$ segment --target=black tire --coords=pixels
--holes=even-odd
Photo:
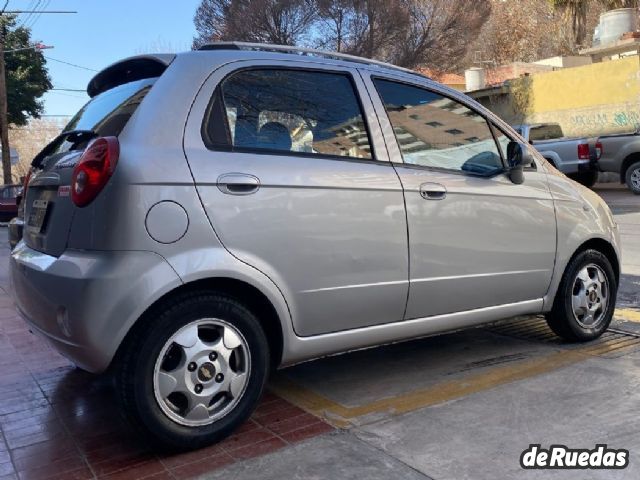
[[[632,175],[635,178],[640,178],[640,160],[630,165],[626,172],[625,178],[626,184],[631,191],[636,195],[640,195],[640,180],[636,180],[632,179]]]
[[[198,291],[185,293],[169,299],[148,311],[127,338],[119,354],[118,362],[114,370],[117,394],[124,414],[133,426],[159,447],[173,451],[196,449],[222,440],[248,419],[260,399],[269,373],[270,355],[267,339],[255,315],[234,298],[211,291]],[[179,424],[164,413],[155,397],[153,381],[155,363],[165,344],[179,329],[190,323],[203,318],[214,318],[222,320],[236,328],[246,340],[251,357],[249,378],[245,388],[234,408],[221,418],[209,425],[194,427]]]
[[[587,172],[581,172],[572,176],[572,178],[581,184],[589,188],[594,186],[598,179],[598,171],[589,171]]]
[[[555,333],[566,341],[575,342],[584,342],[596,339],[608,328],[614,313],[617,290],[616,278],[612,267],[607,257],[597,250],[590,249],[579,253],[571,261],[566,269],[555,297],[553,308],[546,316],[548,325]],[[606,278],[608,289],[608,302],[600,320],[591,328],[580,325],[573,312],[572,299],[574,284],[579,271],[591,263],[601,268]]]

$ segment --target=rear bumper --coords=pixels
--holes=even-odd
[[[597,160],[595,159],[592,159],[588,160],[580,160],[578,164],[577,165],[579,174],[580,173],[584,173],[593,172],[598,170],[597,164]]]
[[[591,160],[581,159],[576,159],[569,160],[564,160],[557,165],[556,164],[556,168],[566,175],[571,174],[587,172],[593,170],[593,165]]]
[[[13,295],[19,312],[32,329],[45,336],[57,350],[83,369],[96,373],[106,370],[118,347],[131,326],[150,304],[166,292],[180,284],[179,278],[163,257],[151,252],[105,252],[67,251],[58,258],[33,250],[20,241],[11,254],[10,271]]]

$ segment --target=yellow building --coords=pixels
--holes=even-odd
[[[510,81],[503,85],[468,93],[512,124],[523,123],[539,123],[550,122],[559,123],[567,136],[588,136],[619,132],[629,132],[640,128],[640,57],[636,55],[621,59],[533,74]]]

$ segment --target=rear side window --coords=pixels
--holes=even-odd
[[[275,69],[254,69],[240,71],[228,77],[218,86],[203,125],[203,138],[210,149],[231,149],[235,151],[292,152],[302,154],[348,157],[362,159],[372,159],[370,141],[354,86],[349,76],[344,74],[297,70]]]
[[[158,78],[148,78],[117,86],[96,96],[83,106],[65,127],[63,132],[83,130],[94,132],[94,137],[107,136],[118,136],[155,82]],[[73,140],[67,140],[63,136],[57,145],[53,145],[48,154],[62,153],[70,150],[81,149],[86,145],[86,141],[80,142]],[[89,139],[93,137],[85,137]]]
[[[502,157],[486,118],[459,102],[426,89],[386,80],[376,79],[374,82],[386,109],[405,163],[478,175],[489,176],[503,171]]]
[[[548,125],[539,125],[530,127],[529,140],[532,141],[558,139],[563,137],[563,133],[561,129],[560,125],[554,124]]]

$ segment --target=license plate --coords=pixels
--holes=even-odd
[[[30,211],[28,220],[27,225],[32,231],[40,232],[44,224],[48,208],[49,201],[43,200],[38,199],[33,201],[32,207]]]

